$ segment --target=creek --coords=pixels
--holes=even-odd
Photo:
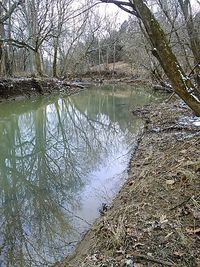
[[[0,104],[0,267],[12,267],[47,266],[62,259],[72,251],[85,232],[99,215],[99,210],[103,202],[109,204],[127,178],[127,167],[132,153],[137,144],[137,138],[143,126],[142,120],[133,116],[130,111],[135,107],[151,103],[160,102],[163,96],[153,92],[149,87],[133,87],[125,85],[101,85],[69,97],[65,96],[41,97],[24,101]]]

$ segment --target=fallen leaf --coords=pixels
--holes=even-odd
[[[197,267],[200,267],[200,260],[198,258],[196,263],[197,265]]]
[[[141,243],[137,243],[132,247],[134,248],[143,246],[145,245]]]
[[[181,149],[180,154],[186,154],[187,152],[187,150],[185,149],[183,150],[182,151]]]
[[[196,211],[193,211],[193,214],[194,218],[199,219],[200,219],[200,212]]]
[[[165,215],[161,215],[160,220],[161,225],[162,224],[168,222],[167,216]]]
[[[118,261],[121,261],[123,259],[124,255],[119,255],[121,256],[117,256],[115,259]]]
[[[127,184],[130,186],[134,185],[133,184],[133,181],[131,181]]]
[[[172,185],[175,184],[175,180],[166,180],[166,184],[168,185]]]
[[[184,255],[184,253],[179,251],[177,251],[173,253],[174,256],[180,258]]]
[[[200,235],[200,228],[196,228],[198,229],[187,229],[187,233],[190,234],[195,234]]]

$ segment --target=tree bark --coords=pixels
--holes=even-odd
[[[164,32],[146,4],[141,0],[132,0],[136,10],[144,25],[153,47],[154,47],[153,52],[154,56],[157,58],[169,79],[170,80],[175,91],[194,112],[198,116],[200,116],[200,96],[197,90],[190,80],[185,74],[182,69],[171,48],[168,43]]]
[[[53,77],[58,77],[57,68],[57,63],[58,49],[58,40],[55,40],[53,55],[52,71]]]
[[[44,72],[43,74],[43,68],[42,63],[41,56],[39,51],[36,51],[35,54],[35,61],[36,71],[39,76],[43,76]]]
[[[129,12],[132,7],[133,11],[127,13],[131,13],[139,18],[143,23],[152,45],[153,49],[152,54],[157,58],[163,69],[165,73],[169,79],[174,89],[175,93],[179,95],[182,100],[192,109],[196,116],[200,116],[200,94],[198,90],[192,83],[188,76],[184,72],[171,48],[167,41],[166,36],[160,25],[147,5],[144,0],[130,0],[129,2],[125,1],[107,0],[101,0],[101,2],[112,3],[124,10],[128,8]]]

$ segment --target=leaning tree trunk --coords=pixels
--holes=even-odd
[[[143,0],[131,0],[144,25],[149,37],[152,44],[154,48],[152,52],[156,57],[160,63],[165,72],[169,79],[175,91],[185,102],[194,112],[198,116],[200,116],[200,96],[198,90],[194,86],[190,80],[185,74],[182,69],[179,63],[167,41],[164,31],[161,28],[159,24],[152,13]]]

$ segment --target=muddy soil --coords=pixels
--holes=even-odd
[[[150,86],[156,90],[159,90],[167,92],[171,92],[169,89],[158,85],[153,85],[150,80],[143,80],[136,78],[131,77],[119,78],[120,76],[118,74],[116,78],[110,77],[110,79],[107,78],[101,79],[93,77],[92,80],[90,77],[86,78],[71,80],[61,80],[53,78],[14,78],[6,79],[0,78],[0,102],[11,101],[26,99],[36,96],[45,95],[51,95],[55,94],[62,93],[69,95],[76,93],[89,87],[93,85],[104,83],[109,83],[116,84],[121,83],[125,84],[125,83],[137,85],[146,85]]]
[[[200,120],[194,116],[189,109],[177,101],[170,104],[164,103],[154,107],[148,106],[134,111],[134,115],[141,116],[145,121],[145,127],[139,141],[139,145],[130,163],[129,178],[113,202],[112,206],[96,222],[79,245],[73,255],[69,256],[62,262],[54,265],[58,267],[71,266],[91,267],[95,266],[108,267],[127,266],[132,267],[165,266],[200,267],[200,125]]]
[[[61,81],[57,79],[43,78],[45,79],[39,78],[21,78],[17,79],[12,78],[14,79],[0,79],[0,102],[10,101],[24,99],[36,96],[43,95],[57,94],[60,92],[65,93],[68,95],[75,93],[79,90],[84,89],[82,85],[66,82],[68,81]]]

